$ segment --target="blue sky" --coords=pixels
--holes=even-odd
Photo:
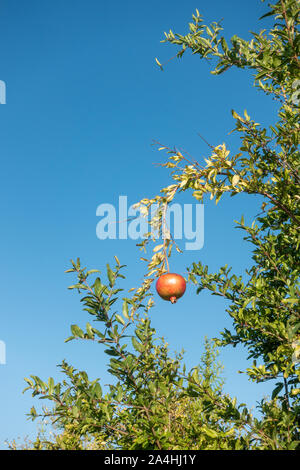
[[[257,121],[266,125],[273,123],[276,111],[274,102],[254,89],[249,72],[231,70],[219,77],[211,75],[209,63],[187,54],[180,60],[171,61],[162,73],[155,63],[155,56],[163,63],[176,53],[175,49],[161,42],[164,30],[184,33],[196,8],[204,15],[206,23],[222,19],[227,39],[236,34],[248,39],[251,32],[268,27],[268,20],[257,21],[268,7],[259,1],[243,2],[236,0],[204,2],[192,0],[156,0],[147,4],[136,1],[54,0],[50,2],[2,0],[0,10],[1,61],[0,78],[6,82],[7,103],[0,106],[1,138],[1,256],[0,339],[6,343],[6,365],[0,365],[0,447],[4,447],[4,440],[34,435],[36,427],[25,416],[32,405],[39,405],[28,392],[23,395],[24,377],[34,374],[46,379],[50,376],[61,379],[57,366],[64,358],[77,368],[87,370],[92,378],[101,377],[101,384],[111,380],[106,372],[107,359],[100,346],[78,342],[64,343],[73,322],[83,326],[91,319],[82,311],[78,295],[66,288],[75,280],[65,273],[71,258],[80,257],[85,266],[103,271],[115,254],[127,268],[123,288],[128,289],[141,283],[145,268],[134,240],[99,240],[96,236],[96,209],[102,202],[117,205],[119,195],[127,195],[129,206],[144,197],[151,197],[170,182],[168,171],[155,164],[164,162],[164,155],[152,146],[153,138],[164,145],[183,148],[199,160],[209,155],[209,149],[199,137],[200,132],[213,146],[225,142],[233,152],[238,150],[239,136],[228,134],[234,126],[231,109],[241,112],[245,109]],[[191,367],[197,364],[203,349],[204,336],[214,337],[225,327],[230,328],[232,322],[225,312],[226,302],[206,293],[196,296],[193,286],[189,286],[185,295],[175,306],[156,298],[156,305],[151,314],[154,328],[168,341],[171,351],[186,349],[185,362]],[[243,216],[250,222],[259,210],[259,199],[241,196],[215,204],[205,200],[205,244],[200,251],[187,251],[171,260],[172,271],[184,273],[194,260],[206,263],[212,271],[227,263],[233,267],[233,271],[241,275],[251,262],[250,246],[242,240],[242,232],[234,228],[234,221]],[[219,356],[225,367],[226,391],[251,407],[271,390],[269,384],[254,385],[236,371],[247,368],[247,352],[241,349],[225,348]],[[178,202],[192,203],[191,194],[184,194]]]

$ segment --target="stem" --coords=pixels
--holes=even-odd
[[[164,249],[163,247],[165,261],[167,268],[168,273],[170,272],[169,267],[168,258],[166,248],[166,240],[165,236],[166,228],[166,219],[167,203],[166,203],[163,210],[163,233],[164,243],[163,241]]]
[[[154,427],[151,427],[151,430],[155,440],[157,446],[160,451],[162,448],[159,440],[154,429]],[[150,416],[148,408],[147,409],[144,405],[144,409],[146,413],[149,423],[150,421]]]
[[[288,40],[294,53],[294,54],[293,58],[299,68],[300,66],[300,65],[298,57],[296,52],[295,51],[295,47],[294,42],[292,37],[294,34],[294,29],[292,26],[292,32],[288,22],[288,20],[285,6],[283,0],[281,0],[281,4],[285,21],[286,26],[288,33]]]
[[[288,410],[290,410],[290,404],[289,400],[288,387],[287,380],[288,379],[284,378],[285,395],[285,399],[287,406]]]
[[[277,200],[271,196],[271,195],[264,191],[258,191],[257,194],[260,194],[266,197],[272,201],[274,205],[281,209],[282,210],[294,221],[298,224],[300,223],[299,219],[297,219],[294,215],[287,207],[283,205]]]

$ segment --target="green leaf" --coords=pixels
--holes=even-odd
[[[34,418],[38,415],[37,414],[36,410],[34,406],[32,406],[30,410],[30,413],[33,419]]]
[[[300,446],[300,442],[299,440],[295,440],[297,441],[294,441],[288,444],[288,450],[293,450],[298,449],[298,446]]]
[[[116,400],[120,402],[121,402],[121,401],[123,397],[123,391],[121,387],[119,387],[118,390],[116,397]]]
[[[241,118],[236,111],[232,110],[231,111],[232,115],[234,119],[240,120]]]
[[[97,335],[99,338],[104,339],[105,337],[105,335],[95,328],[93,328],[93,333]]]
[[[156,388],[153,382],[149,382],[148,387],[149,385],[149,389],[153,396],[154,395],[155,395],[156,392]]]
[[[25,381],[30,385],[28,386],[33,387],[33,381],[27,378],[24,378],[24,382]]]
[[[246,108],[244,111],[244,114],[246,121],[250,121],[250,116],[248,114]]]
[[[93,392],[95,396],[99,399],[103,398],[102,397],[102,389],[99,383],[98,382],[94,385],[93,390]]]
[[[272,16],[274,15],[274,11],[273,10],[266,13],[259,18],[259,20],[263,19],[267,17]]]
[[[240,176],[239,175],[235,174],[232,179],[232,186],[236,186],[238,183],[240,179]]]
[[[67,288],[70,289],[78,289],[87,290],[88,288],[84,285],[80,283],[78,283],[73,285],[72,285]]]
[[[72,415],[76,418],[80,417],[79,416],[79,410],[77,406],[73,406],[72,411]]]
[[[123,325],[125,325],[125,321],[124,320],[120,315],[116,314],[115,317],[117,321]]]
[[[203,426],[202,429],[205,433],[208,436],[214,439],[216,439],[218,437],[218,433],[215,431],[206,427],[207,426]]]
[[[90,323],[87,322],[86,325],[86,330],[88,337],[92,339],[93,337],[94,339],[94,335],[92,327],[90,324]]]
[[[138,351],[138,352],[142,352],[143,348],[143,345],[137,341],[138,340],[134,337],[132,337],[132,342],[134,349]]]
[[[155,60],[157,64],[160,68],[163,72],[163,67],[160,62],[159,62],[157,58],[155,58]]]
[[[54,380],[51,376],[48,380],[48,392],[50,396],[53,392],[54,388]]]
[[[84,338],[84,334],[80,327],[79,327],[76,325],[71,325],[71,331],[74,337],[77,337]]]
[[[113,287],[114,283],[115,277],[114,273],[110,267],[109,264],[106,265],[107,269],[107,275],[109,282],[110,287]]]
[[[123,316],[127,319],[129,319],[128,306],[128,304],[126,300],[123,301],[122,312]]]
[[[88,275],[95,273],[100,273],[100,271],[96,269],[92,269],[92,270],[87,271],[86,276],[90,276]]]
[[[288,303],[295,304],[299,303],[299,299],[295,298],[285,298],[287,299],[283,299],[282,302],[284,303]]]
[[[277,385],[273,391],[272,394],[272,400],[279,394],[282,389],[284,385],[283,383],[278,383],[275,385]]]
[[[115,348],[108,348],[110,349],[105,349],[104,352],[109,355],[112,356],[117,356],[115,357],[119,356],[119,354],[116,350]]]
[[[67,338],[63,341],[66,343],[76,338],[73,336],[71,336]]]
[[[221,44],[224,52],[227,53],[229,49],[226,41],[224,37],[222,37],[221,40]]]
[[[95,294],[99,299],[101,296],[102,285],[99,277],[95,280],[94,285],[94,290]]]

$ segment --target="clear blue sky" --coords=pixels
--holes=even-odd
[[[163,62],[175,54],[176,49],[161,43],[164,31],[186,32],[193,12],[198,9],[208,23],[223,18],[224,33],[229,39],[234,33],[249,39],[250,33],[269,26],[268,20],[257,21],[268,7],[259,1],[215,0],[208,2],[193,0],[154,0],[149,3],[132,1],[74,0],[31,1],[2,0],[0,8],[1,78],[7,85],[7,104],[0,105],[1,141],[1,255],[0,340],[5,341],[7,349],[7,364],[0,366],[0,447],[4,448],[4,440],[34,435],[36,427],[25,416],[31,406],[40,404],[28,392],[23,395],[24,377],[34,374],[46,379],[52,375],[56,380],[62,378],[56,366],[64,358],[79,369],[86,369],[92,378],[100,377],[103,385],[111,380],[106,372],[107,358],[99,345],[79,342],[63,343],[70,333],[69,325],[76,323],[82,326],[91,319],[81,308],[78,294],[67,289],[74,279],[65,273],[71,258],[80,257],[84,265],[105,271],[106,262],[112,262],[115,254],[128,266],[123,287],[127,289],[141,283],[145,265],[139,261],[140,253],[133,240],[99,240],[96,236],[96,207],[102,203],[117,204],[119,195],[127,195],[129,204],[154,195],[170,182],[168,171],[152,164],[163,162],[164,155],[151,145],[154,138],[165,145],[181,147],[200,160],[209,154],[209,149],[198,136],[199,131],[213,146],[223,142],[236,152],[240,138],[228,134],[234,126],[230,110],[241,112],[246,108],[251,117],[264,124],[272,124],[275,114],[275,102],[253,89],[250,73],[232,70],[219,77],[211,76],[208,63],[188,54],[180,61],[171,61],[162,73],[154,62],[156,56]],[[175,306],[158,299],[151,314],[154,328],[168,341],[171,351],[186,349],[185,363],[191,367],[197,364],[203,349],[204,336],[214,337],[225,327],[230,328],[231,322],[225,311],[226,303],[206,293],[197,296],[190,285],[184,297]],[[249,222],[259,210],[259,202],[256,198],[236,197],[217,204],[205,202],[205,243],[203,249],[178,255],[171,261],[172,270],[183,273],[194,260],[201,260],[213,270],[227,263],[241,275],[251,262],[250,247],[242,241],[242,232],[234,228],[234,222],[243,214]],[[221,351],[220,358],[225,365],[226,391],[251,407],[270,391],[270,385],[251,384],[245,375],[236,373],[248,366],[246,350],[227,348]],[[189,193],[180,202],[193,202]]]

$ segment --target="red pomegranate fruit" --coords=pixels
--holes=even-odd
[[[171,303],[176,303],[177,299],[178,299],[184,295],[186,288],[186,284],[185,280],[181,275],[174,273],[168,273],[161,275],[158,279],[156,283],[156,289],[159,296],[165,300],[171,301]]]

